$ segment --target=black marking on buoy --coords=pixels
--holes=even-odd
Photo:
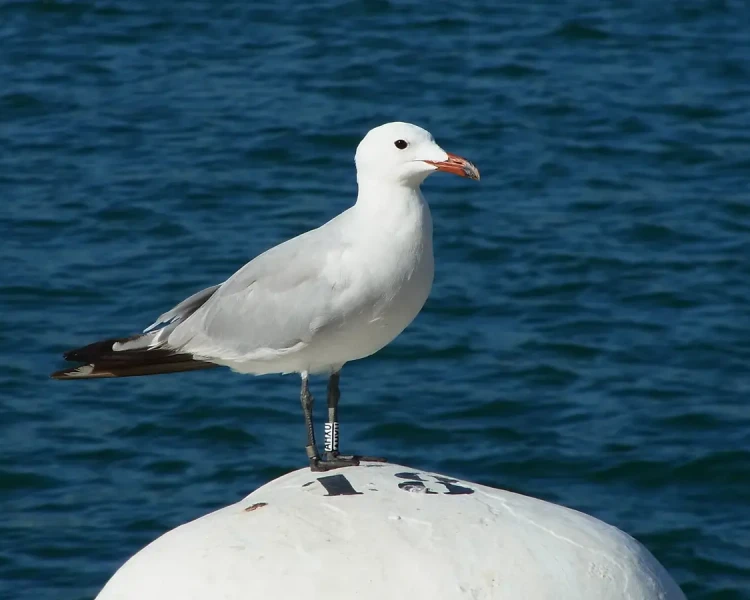
[[[396,477],[409,480],[406,482],[399,483],[398,487],[407,491],[419,491],[423,488],[427,494],[438,494],[424,485],[428,480],[421,477],[419,472],[403,472],[394,474]],[[438,475],[433,475],[423,474],[427,477],[433,478],[436,482],[445,487],[447,491],[442,495],[462,495],[473,494],[474,490],[465,486],[455,485],[458,480]]]
[[[263,502],[259,502],[249,506],[244,509],[244,512],[249,512],[254,511],[265,506],[269,503]]]
[[[448,495],[461,495],[472,494],[476,491],[470,488],[458,485],[454,485],[458,480],[449,478],[442,476],[437,475],[433,475],[434,479],[446,487],[448,491],[445,493]]]
[[[425,485],[422,481],[406,481],[398,484],[399,488],[409,492],[419,492],[427,494],[437,494],[437,492],[429,489]]]
[[[362,493],[355,490],[345,476],[339,474],[337,475],[332,475],[319,477],[318,480],[328,492],[326,496],[353,495],[362,495]]]
[[[426,481],[420,477],[418,473],[414,472],[402,472],[400,473],[396,473],[395,476],[404,479],[419,481]]]
[[[312,481],[308,482],[302,485],[302,487],[307,487],[313,484],[314,482],[315,481]]]

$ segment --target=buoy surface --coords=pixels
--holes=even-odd
[[[172,530],[136,554],[119,569],[99,594],[98,600],[258,600],[263,599],[350,600],[492,599],[497,600],[684,600],[684,595],[663,567],[640,543],[621,531],[583,513],[537,499],[399,465],[370,463],[320,474],[304,468],[267,483],[241,501]]]

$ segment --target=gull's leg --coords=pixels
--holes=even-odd
[[[330,376],[327,389],[328,421],[325,425],[325,454],[327,459],[331,459],[339,456],[339,433],[338,410],[338,404],[340,397],[340,390],[339,388],[340,372],[333,372]]]
[[[304,416],[307,433],[307,439],[306,452],[310,462],[310,467],[312,471],[326,471],[342,467],[359,465],[359,461],[351,457],[331,457],[329,460],[323,461],[320,456],[315,439],[312,411],[314,400],[309,388],[308,374],[303,371],[300,398]]]
[[[306,453],[310,461],[311,469],[316,463],[320,462],[320,455],[316,444],[315,437],[312,414],[314,399],[309,389],[308,373],[304,372],[301,375],[301,392],[300,397],[306,429],[307,437]]]
[[[338,460],[350,460],[359,461],[388,462],[383,458],[356,455],[354,456],[341,456],[339,450],[339,432],[338,405],[340,398],[340,391],[339,386],[340,376],[340,372],[336,371],[331,374],[329,378],[327,393],[328,415],[328,422],[326,423],[325,438],[325,456],[327,461]]]

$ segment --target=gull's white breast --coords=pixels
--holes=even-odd
[[[432,243],[432,226],[429,210],[424,202],[417,220],[397,229],[392,229],[383,237],[375,237],[352,249],[349,258],[351,262],[347,269],[352,274],[351,293],[357,300],[351,301],[342,293],[342,302],[350,304],[350,308],[340,311],[348,316],[316,332],[308,347],[310,354],[308,371],[313,372],[327,370],[331,367],[337,367],[348,361],[366,357],[380,350],[400,334],[414,319],[422,308],[430,293],[434,274],[434,263]]]

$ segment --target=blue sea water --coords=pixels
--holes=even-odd
[[[235,501],[275,476],[305,465],[296,376],[241,377],[223,369],[172,376],[66,383],[48,380],[64,350],[108,336],[135,333],[185,296],[222,280],[263,249],[324,222],[351,204],[356,192],[353,151],[367,129],[392,119],[426,126],[445,149],[470,158],[482,171],[481,183],[434,175],[423,187],[435,218],[436,281],[426,308],[401,337],[374,357],[347,365],[342,374],[343,447],[544,498],[590,513],[632,534],[652,551],[692,599],[750,599],[750,153],[750,5],[729,0],[477,2],[457,3],[327,0],[314,3],[105,0],[54,1],[0,1],[0,507],[0,598],[91,598],[129,555],[178,524]]]

